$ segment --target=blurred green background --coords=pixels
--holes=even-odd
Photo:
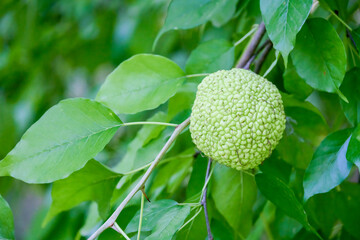
[[[247,32],[255,22],[260,22],[259,1],[249,1],[246,12],[239,18],[231,20],[219,28],[209,24],[184,31],[171,31],[163,35],[153,50],[153,42],[164,21],[169,0],[135,0],[131,1],[89,0],[61,0],[57,1],[23,0],[18,1],[2,0],[0,4],[0,159],[4,158],[20,139],[24,132],[52,106],[64,98],[79,97],[93,98],[108,74],[122,61],[138,53],[153,53],[162,55],[171,59],[184,69],[186,61],[190,53],[200,42],[222,38],[232,41],[237,40]],[[0,193],[9,203],[14,215],[16,239],[48,239],[45,235],[53,231],[44,231],[43,236],[36,235],[49,206],[51,185],[29,185],[3,176],[0,180]],[[125,151],[128,144],[133,138],[140,127],[134,127],[125,131],[121,129],[115,138],[96,159],[112,166]],[[59,216],[59,221],[68,222],[61,231],[75,231],[82,222],[72,218],[71,213]],[[135,115],[122,116],[123,121],[146,119],[154,112],[146,111]],[[122,140],[119,145],[120,135]],[[57,234],[61,240],[61,234]],[[73,216],[78,218],[79,214]]]
[[[162,25],[169,1],[160,0],[154,1],[128,1],[80,0],[40,1],[36,0],[22,1],[2,0],[0,6],[0,159],[4,158],[7,153],[13,148],[27,128],[38,119],[48,109],[61,100],[70,97],[84,97],[93,98],[97,90],[108,74],[122,61],[137,53],[152,52],[152,45],[156,35]],[[8,201],[14,213],[16,239],[34,239],[33,230],[30,226],[36,215],[43,214],[39,210],[50,203],[50,187],[46,185],[27,185],[19,181],[15,181],[9,178],[0,178],[0,192]],[[172,32],[163,37],[154,52],[170,57],[183,65],[189,50],[184,45],[182,39],[190,37],[180,33]]]

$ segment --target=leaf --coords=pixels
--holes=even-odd
[[[316,142],[320,137],[328,131],[328,127],[324,118],[320,111],[313,105],[307,101],[301,101],[291,96],[282,93],[283,104],[284,102],[284,108],[287,118],[287,131],[290,133],[294,133],[298,136]]]
[[[145,238],[145,240],[156,240],[160,239],[165,240],[171,240],[172,238],[178,230],[183,224],[185,220],[190,213],[190,207],[188,206],[177,206],[173,207],[161,217],[153,230],[151,235]]]
[[[15,239],[14,234],[14,224],[13,215],[9,205],[8,204],[4,198],[0,195],[0,239],[8,240],[12,240]]]
[[[340,87],[341,92],[345,95],[349,102],[347,104],[344,100],[339,100],[345,115],[349,121],[353,126],[355,126],[360,123],[360,81],[359,77],[360,73],[360,68],[355,67],[346,73],[344,80],[341,86]]]
[[[351,32],[356,45],[356,47],[359,53],[360,51],[360,27],[359,27],[355,29]]]
[[[291,61],[290,60],[285,71],[283,75],[284,83],[284,87],[288,92],[292,94],[297,98],[301,100],[305,99],[311,94],[313,90],[309,85],[305,83],[304,79],[303,79],[297,74],[296,70]]]
[[[360,193],[360,186],[354,183],[344,182],[341,186],[341,191],[336,193],[336,210],[338,216],[344,225],[344,228],[354,237],[359,238],[360,234],[359,224],[360,218],[360,207],[359,203]]]
[[[226,1],[219,1],[221,6],[218,5],[216,8],[217,8],[217,11],[212,15],[211,22],[212,22],[214,26],[219,27],[223,25],[229,21],[233,16],[235,12],[238,0],[228,0]]]
[[[351,136],[346,154],[346,159],[351,162],[354,163],[360,170],[360,125],[358,125],[353,132]]]
[[[345,19],[348,17],[347,14],[347,7],[349,3],[349,0],[344,0],[340,1],[334,0],[319,0],[321,6],[327,10],[330,10],[337,11],[340,16],[340,17]]]
[[[159,170],[154,178],[151,188],[153,193],[150,193],[151,196],[158,196],[159,193],[165,190],[167,194],[173,195],[179,187],[183,180],[188,174],[191,168],[193,160],[194,149],[190,149],[190,151],[186,151],[177,156],[171,157],[172,160],[163,167],[159,169]]]
[[[345,99],[339,89],[344,77],[346,68],[346,57],[344,45],[332,25],[324,19],[318,18],[308,19],[298,35],[296,45],[291,55],[294,65],[300,77],[304,79],[307,84],[318,90],[334,93],[336,92],[341,98]]]
[[[198,46],[195,50],[193,50],[186,63],[186,72],[190,74],[203,73],[211,73],[215,72],[219,70],[227,70],[232,68],[234,64],[234,48],[232,44],[225,40],[221,39],[214,39],[216,40],[211,40],[203,43]]]
[[[292,167],[281,159],[275,152],[275,153],[270,154],[272,155],[267,159],[259,166],[261,171],[269,175],[276,176],[281,180],[286,183],[289,182],[289,178],[291,173]]]
[[[52,203],[48,214],[45,220],[47,222],[59,213],[70,209],[85,201],[97,201],[99,212],[103,219],[105,219],[110,208],[110,204],[109,203],[114,190],[121,176],[122,175],[112,171],[97,161],[92,159],[81,169],[71,174],[68,178],[57,181],[53,184],[52,193]]]
[[[79,98],[62,100],[61,102],[50,109],[34,124],[29,128],[15,147],[0,163],[0,175],[13,177],[29,183],[49,183],[66,177],[73,172],[83,167],[87,161],[97,155],[111,139],[122,123],[120,119],[109,109],[97,102],[92,100]]]
[[[155,108],[166,101],[175,94],[177,90],[182,84],[184,80],[184,73],[180,67],[170,60],[162,56],[147,54],[138,54],[123,62],[108,76],[99,91],[96,97],[96,100],[111,108],[117,113],[135,113]]]
[[[169,99],[168,105],[168,109],[167,120],[171,120],[180,113],[186,111],[188,117],[191,113],[191,109],[195,99],[198,84],[196,83],[195,83],[188,82],[183,85],[173,97]]]
[[[163,26],[155,39],[153,47],[155,46],[162,35],[166,32],[173,29],[188,29],[193,28],[207,22],[212,17],[215,12],[222,7],[222,2],[225,2],[225,0],[221,0],[221,2],[216,0],[172,0],[169,6],[166,17],[165,22]]]
[[[277,177],[266,174],[261,173],[255,175],[256,182],[259,189],[262,194],[269,200],[273,203],[286,214],[290,217],[295,219],[301,223],[305,227],[310,231],[311,227],[308,221],[306,213],[301,203],[297,199],[292,189],[281,180]]]
[[[178,205],[176,201],[170,200],[161,200],[154,202],[146,204],[143,213],[142,227],[142,231],[146,232],[151,231],[151,235],[146,238],[144,238],[148,240],[153,239],[172,239],[172,237],[181,226],[186,218],[190,213],[190,206],[182,206]],[[138,226],[140,214],[140,211],[138,211],[128,225],[125,231],[128,233],[136,232],[138,230]]]
[[[200,153],[194,160],[193,166],[188,185],[186,189],[186,195],[187,199],[188,199],[194,196],[200,192],[201,192],[204,185],[207,166],[207,158],[203,157]]]
[[[297,168],[306,169],[312,157],[314,147],[318,145],[322,139],[327,133],[328,128],[324,118],[318,109],[309,102],[300,100],[286,94],[282,94],[285,112],[287,117],[286,129],[281,140],[276,148],[276,150],[283,160]],[[288,150],[292,148],[292,152]]]
[[[335,222],[338,220],[336,214],[338,207],[335,202],[335,196],[334,191],[329,191],[331,192],[316,195],[308,200],[306,204],[306,211],[308,214],[309,218],[315,228],[320,229],[325,238],[325,239],[329,239],[332,233]]]
[[[351,129],[346,129],[331,134],[325,138],[315,152],[312,160],[305,173],[303,187],[304,185],[304,199],[305,201],[314,195],[320,193],[324,193],[329,191],[338,185],[349,175],[352,165],[350,162],[348,162],[345,156],[350,139]]]
[[[167,126],[159,125],[144,125],[137,133],[135,138],[129,143],[126,153],[122,160],[114,168],[114,170],[121,173],[125,173],[127,172],[143,166],[153,160],[164,145],[166,141],[165,138],[167,136],[167,132],[162,132]],[[148,121],[162,122],[166,120],[167,115],[163,112],[158,112],[148,119]]]
[[[176,201],[172,200],[168,200],[163,199],[165,200],[161,200],[149,203],[146,203],[143,212],[142,232],[143,231],[151,231],[156,225],[156,224],[162,216],[166,214],[169,210],[170,209],[175,206],[178,206]],[[140,215],[140,211],[138,211],[133,218],[129,223],[127,226],[125,230],[128,233],[130,233],[138,231],[138,226]]]
[[[174,239],[187,240],[193,240],[206,239],[207,233],[205,216],[203,212],[203,209],[200,209],[200,212],[193,220],[193,221],[186,225],[186,226],[176,233],[176,238]],[[194,209],[185,221],[186,222],[195,215],[199,211],[198,209]],[[200,199],[200,194],[197,199],[196,200]],[[212,232],[214,231],[212,227],[211,226]]]
[[[211,194],[217,208],[234,230],[244,236],[248,234],[251,228],[252,222],[252,207],[255,202],[257,193],[254,178],[247,174],[222,165],[217,164],[214,170],[211,189]]]
[[[310,12],[313,0],[271,0],[273,1],[265,0],[260,0],[260,6],[261,12],[266,28],[268,34],[270,39],[274,43],[274,48],[280,51],[284,59],[286,66],[288,56],[294,47],[297,33],[299,32]]]

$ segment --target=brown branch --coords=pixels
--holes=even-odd
[[[264,48],[264,50],[260,56],[257,62],[256,62],[254,71],[255,73],[259,73],[264,62],[266,58],[270,52],[272,48],[273,44],[269,41],[270,42],[267,42]]]
[[[238,68],[244,68],[244,67],[248,62],[249,60],[253,55],[255,51],[266,31],[264,23],[262,22],[259,26],[257,31],[251,41],[250,44],[243,53],[237,65],[235,66]]]

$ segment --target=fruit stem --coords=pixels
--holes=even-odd
[[[207,168],[205,180],[205,188],[204,190],[202,199],[201,204],[203,205],[205,216],[206,223],[208,235],[208,239],[211,240],[213,240],[213,236],[212,236],[210,224],[207,208],[207,184],[206,184],[209,178],[211,166],[212,164],[212,160],[213,159],[209,158]]]

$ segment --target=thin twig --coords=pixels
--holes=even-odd
[[[140,240],[141,233],[142,223],[143,214],[144,206],[144,193],[141,198],[140,216],[139,220],[138,231],[137,240]]]
[[[262,38],[266,31],[264,23],[263,22],[259,25],[258,29],[250,43],[250,44],[246,49],[242,55],[236,67],[239,68],[243,68],[252,56],[254,53]]]
[[[126,126],[141,125],[158,125],[167,126],[176,127],[179,125],[177,124],[170,123],[160,122],[127,122],[129,123],[124,123],[120,125]]]
[[[258,60],[255,64],[255,68],[254,71],[255,73],[259,73],[263,64],[264,63],[266,58],[270,52],[272,48],[273,44],[270,41],[265,45],[264,50],[260,56]]]
[[[188,126],[190,122],[190,117],[183,122],[179,125],[176,128],[172,134],[169,139],[154,160],[139,182],[135,187],[127,196],[114,212],[107,221],[88,238],[88,240],[93,240],[97,238],[102,232],[113,225],[121,212],[125,207],[127,204],[134,196],[145,184],[150,175],[170,147],[171,145],[184,129]]]
[[[119,233],[127,240],[131,240],[127,235],[120,227],[115,221],[114,224],[110,227],[112,228]]]
[[[206,223],[208,235],[208,239],[211,240],[213,240],[213,236],[212,236],[210,224],[207,208],[207,185],[206,185],[201,203],[203,205],[205,216]],[[207,181],[208,181],[211,167],[212,161],[211,157],[210,159],[209,157],[208,163],[205,180],[205,185]]]
[[[178,231],[182,230],[182,229],[195,219],[202,210],[201,206],[198,211],[192,216],[194,217],[192,217],[185,223],[180,227]]]
[[[351,30],[346,29],[346,35],[351,41],[354,46],[357,47],[356,43],[350,31]]]
[[[243,42],[245,40],[250,36],[257,30],[258,26],[254,27],[246,34],[239,40],[233,45],[236,46]]]
[[[243,68],[244,69],[248,69],[246,70],[250,69],[250,66],[254,60],[256,56],[255,54],[252,56],[251,57],[248,61]]]

